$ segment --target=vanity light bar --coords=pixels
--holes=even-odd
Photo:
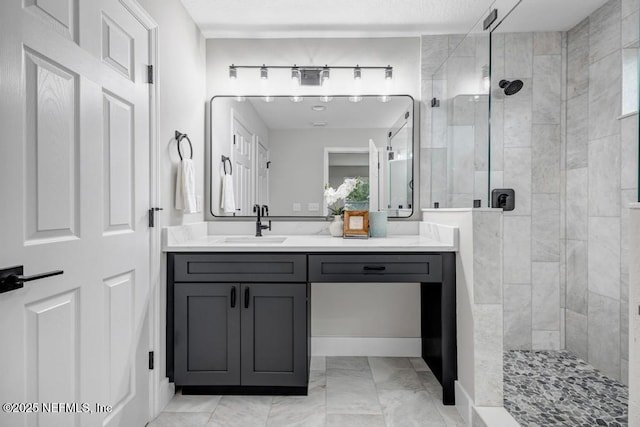
[[[364,66],[356,65],[355,67],[351,66],[330,66],[326,63],[325,66],[297,66],[295,63],[293,66],[271,65],[238,65],[232,64],[229,68],[229,77],[234,81],[237,77],[237,69],[241,68],[246,69],[259,69],[261,79],[268,80],[268,69],[287,69],[291,70],[291,77],[293,81],[299,85],[319,85],[329,80],[331,69],[353,69],[354,80],[362,80],[362,69],[384,70],[384,75],[386,80],[391,80],[393,77],[393,68],[391,65],[383,66]],[[317,73],[319,80],[317,83],[310,83],[301,77],[309,72],[313,72]]]

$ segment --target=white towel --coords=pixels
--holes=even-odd
[[[236,207],[234,195],[234,188],[232,175],[226,173],[223,178],[222,188],[221,207],[225,213],[236,213]]]
[[[183,213],[193,213],[197,212],[195,181],[195,170],[193,160],[189,159],[183,159],[180,163],[178,167],[176,182],[175,207],[176,209],[185,211]]]

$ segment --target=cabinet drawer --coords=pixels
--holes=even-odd
[[[342,255],[334,254],[330,255],[309,255],[309,282],[316,282],[442,282],[442,264],[440,255],[412,254],[402,254]]]
[[[302,254],[216,254],[174,254],[174,282],[307,282],[306,271],[306,256]]]

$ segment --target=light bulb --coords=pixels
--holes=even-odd
[[[393,76],[393,69],[389,64],[385,69],[385,79],[387,80],[391,80]]]

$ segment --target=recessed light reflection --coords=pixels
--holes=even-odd
[[[275,101],[275,97],[271,96],[265,96],[264,98],[263,96],[263,101],[268,103],[273,102]]]
[[[351,96],[347,99],[351,102],[356,103],[362,101],[362,96]]]
[[[381,102],[386,103],[390,101],[391,100],[390,96],[385,95],[383,96],[379,96],[378,99]]]
[[[333,99],[333,97],[329,96],[321,96],[320,99],[321,102],[323,102],[327,103],[332,101]]]
[[[288,99],[293,102],[295,103],[302,102],[304,99],[304,97],[300,96],[292,96]]]

